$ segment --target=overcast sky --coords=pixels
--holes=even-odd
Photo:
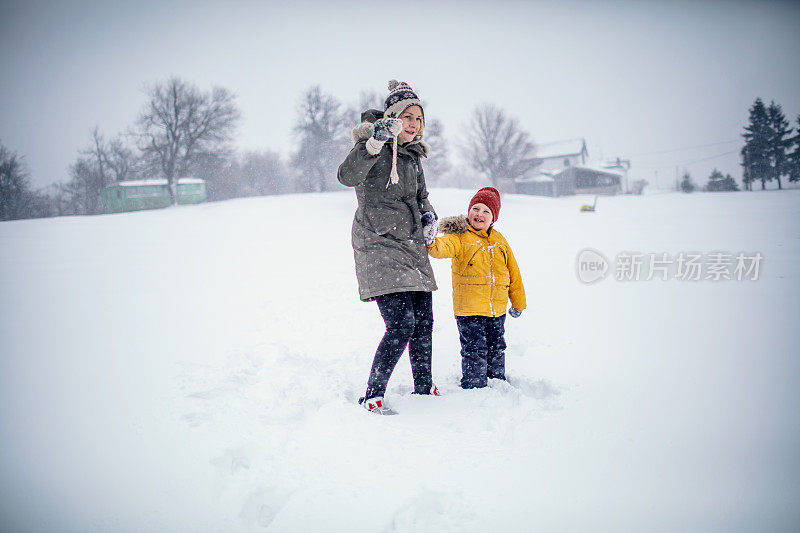
[[[426,117],[442,119],[448,140],[458,138],[476,104],[493,103],[507,110],[540,143],[584,137],[591,157],[631,159],[631,177],[648,179],[654,186],[656,171],[661,188],[675,181],[676,167],[688,169],[701,184],[714,166],[740,179],[738,150],[749,107],[757,96],[780,103],[795,126],[800,109],[800,2],[563,1],[423,2],[269,2],[205,1],[56,2],[4,0],[0,6],[0,143],[24,156],[36,187],[68,179],[68,168],[88,141],[95,124],[109,138],[132,124],[145,101],[144,88],[176,74],[206,90],[218,84],[235,92],[243,117],[235,142],[240,149],[273,149],[287,156],[293,151],[291,131],[301,93],[315,83],[347,105],[355,103],[361,90],[385,91],[390,78],[409,82],[426,104]]]

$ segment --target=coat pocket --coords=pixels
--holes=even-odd
[[[367,207],[365,213],[367,228],[381,236],[389,235],[396,238],[410,238],[410,229],[408,221],[408,215],[393,208],[387,205],[379,205]]]

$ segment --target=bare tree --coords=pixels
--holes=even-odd
[[[64,191],[68,198],[67,203],[70,207],[69,214],[84,215],[98,214],[102,212],[101,196],[104,185],[103,176],[97,162],[91,157],[84,156],[79,158],[70,167],[69,171],[71,179],[65,186]]]
[[[384,110],[384,100],[378,92],[373,90],[362,90],[359,94],[358,101],[346,109],[344,113],[344,122],[351,127],[354,127],[361,122],[361,115],[363,111],[371,109]]]
[[[297,121],[294,130],[299,142],[299,147],[292,160],[292,165],[298,170],[301,183],[300,190],[307,191],[325,191],[339,188],[335,170],[347,151],[349,144],[344,134],[346,117],[340,109],[342,105],[333,96],[324,94],[319,86],[313,86],[303,94],[299,105]]]
[[[424,164],[427,183],[439,185],[442,177],[450,170],[451,165],[448,159],[448,145],[443,134],[444,127],[438,119],[425,120],[424,132],[423,130],[424,141],[431,147],[431,152]]]
[[[279,154],[266,149],[265,151],[249,151],[240,155],[235,154],[225,157],[212,158],[204,156],[202,164],[203,174],[207,180],[207,191],[209,200],[223,200],[233,198],[286,193],[292,191],[287,170]]]
[[[278,153],[271,151],[250,151],[243,154],[241,160],[241,175],[252,195],[265,195],[286,193],[291,191],[285,166]]]
[[[126,144],[123,137],[119,136],[107,142],[96,126],[92,133],[90,146],[79,153],[93,161],[98,178],[103,187],[110,184],[132,178],[138,166],[138,158]]]
[[[123,137],[119,136],[110,141],[107,146],[104,155],[104,162],[107,170],[111,173],[113,178],[116,182],[134,179],[139,175],[141,163],[139,159],[132,149],[128,146]]]
[[[69,190],[69,186],[61,182],[57,182],[52,184],[45,189],[45,193],[49,200],[52,216],[61,216],[75,214],[75,211],[73,210],[71,205],[72,197]]]
[[[490,104],[476,107],[467,133],[466,143],[462,148],[465,157],[474,168],[487,176],[496,188],[502,180],[514,180],[537,165],[534,155],[535,149],[529,138],[528,133],[522,130],[515,119],[508,117],[504,111]]]
[[[202,154],[194,164],[196,171],[202,175],[206,181],[208,199],[212,201],[225,200],[238,197],[247,196],[242,183],[239,164],[236,157],[226,152],[211,154]]]
[[[21,156],[0,144],[0,220],[4,221],[17,219],[26,218],[31,196],[28,171]]]
[[[35,190],[29,192],[29,197],[25,218],[43,218],[55,216],[55,207],[52,199],[47,193],[45,189]]]
[[[110,184],[128,179],[134,175],[137,164],[136,156],[125,144],[122,138],[118,137],[108,143],[96,126],[91,135],[91,140],[88,147],[80,151],[77,160],[70,167],[70,182],[54,190],[50,195],[54,210],[60,214],[98,214],[102,212],[102,190]]]
[[[91,147],[80,152],[91,159],[89,160],[94,160],[94,164],[96,176],[100,191],[104,188],[108,181],[106,169],[108,157],[107,152],[108,152],[105,140],[100,132],[98,127],[95,127],[92,133],[92,142]]]
[[[234,95],[224,88],[216,87],[206,94],[186,81],[173,77],[164,83],[155,85],[148,92],[149,100],[140,115],[137,124],[139,147],[145,159],[167,179],[173,204],[177,204],[177,179],[191,172],[203,154],[212,154],[222,149],[230,139],[240,115]]]

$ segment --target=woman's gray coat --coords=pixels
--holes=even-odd
[[[364,145],[373,133],[373,122],[384,115],[380,110],[369,110],[362,113],[362,123],[353,130],[354,147],[338,169],[338,180],[344,185],[355,188],[358,204],[352,227],[352,240],[360,298],[365,302],[384,294],[408,291],[432,291],[437,289],[422,232],[420,219],[422,213],[433,210],[429,200],[420,158],[427,157],[430,148],[418,138],[398,148],[397,169],[400,178],[398,184],[388,184],[392,162],[392,142],[388,141],[377,155],[370,155]]]

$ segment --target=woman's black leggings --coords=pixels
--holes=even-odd
[[[390,377],[407,344],[415,388],[415,393],[430,394],[432,383],[431,363],[432,359],[432,333],[433,317],[431,292],[416,291],[394,293],[376,297],[376,301],[386,326],[386,331],[376,352],[369,378],[365,398],[371,398],[384,395]]]

